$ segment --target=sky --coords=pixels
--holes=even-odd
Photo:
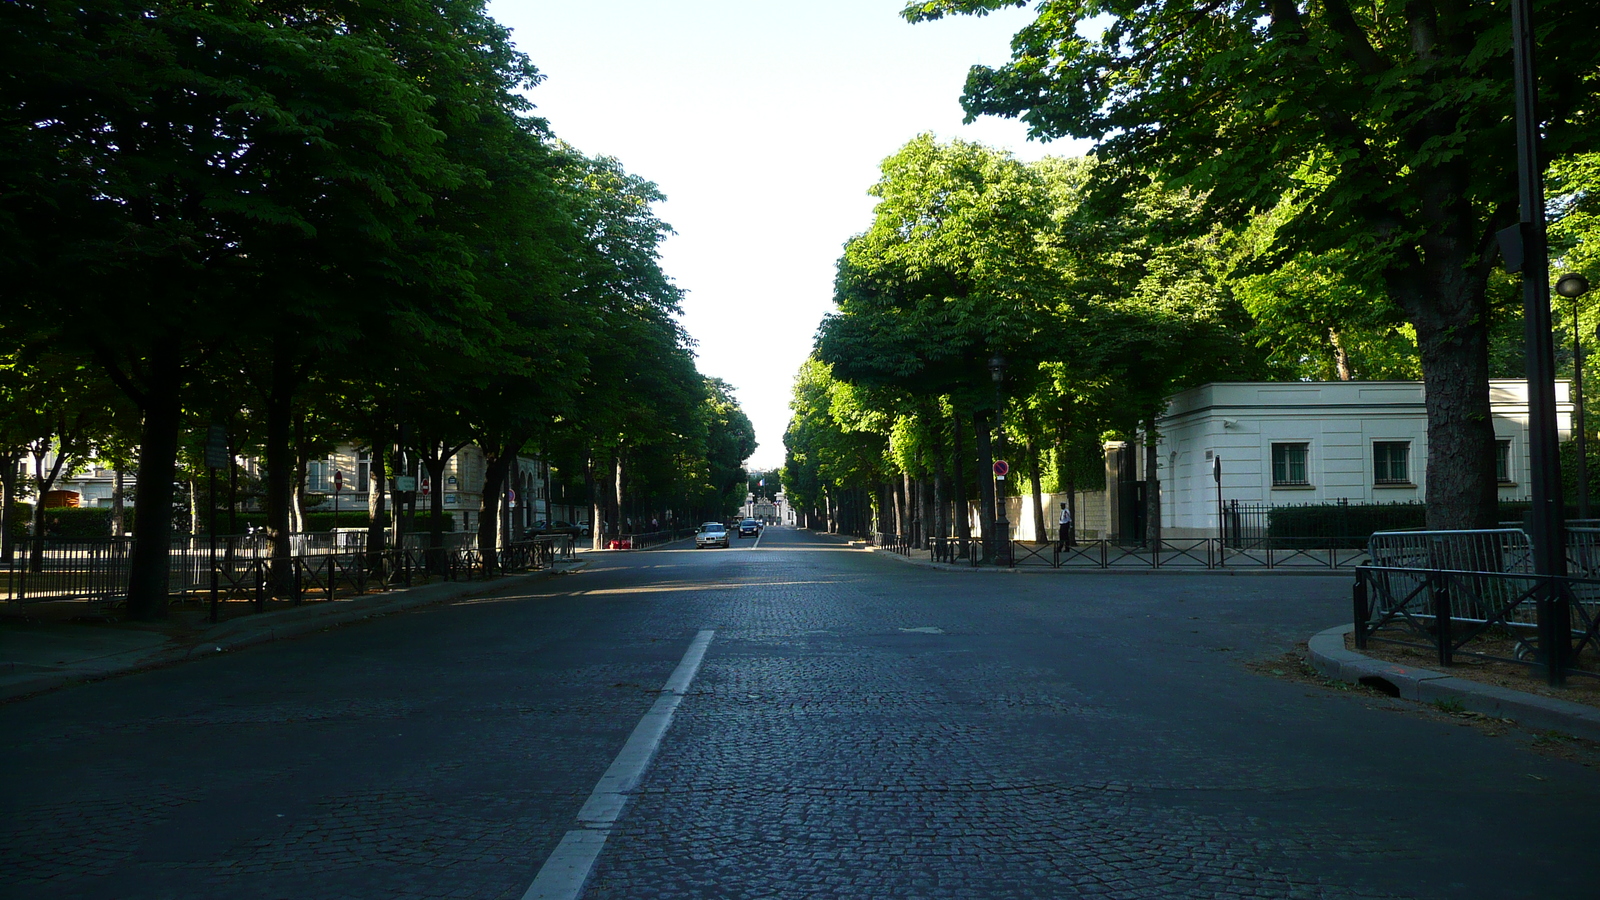
[[[965,126],[958,97],[972,63],[1001,64],[1009,58],[1009,40],[1033,15],[1026,9],[911,26],[898,16],[904,0],[817,0],[784,4],[771,0],[492,0],[489,9],[548,78],[529,95],[556,135],[589,155],[616,156],[630,172],[655,182],[667,197],[656,213],[677,232],[662,247],[662,268],[685,292],[683,323],[694,340],[699,371],[730,382],[760,441],[748,467],[767,470],[781,465],[793,380],[831,303],[834,269],[845,240],[869,227],[874,200],[865,193],[878,178],[880,162],[922,131],[1008,149],[1023,159],[1084,153],[1084,143],[1030,143],[1020,122],[987,118]]]

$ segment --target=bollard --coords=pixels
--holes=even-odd
[[[1450,667],[1453,663],[1453,649],[1452,645],[1450,600],[1448,587],[1443,578],[1438,578],[1435,583],[1433,598],[1435,609],[1436,634],[1438,642],[1438,659],[1441,666]]]
[[[1356,648],[1364,651],[1367,647],[1368,628],[1370,620],[1370,609],[1368,601],[1368,595],[1364,572],[1358,569],[1352,592],[1354,619],[1354,640]]]

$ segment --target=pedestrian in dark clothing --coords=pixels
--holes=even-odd
[[[1064,502],[1060,504],[1058,541],[1057,546],[1058,551],[1075,545],[1074,523],[1071,511],[1067,503]]]

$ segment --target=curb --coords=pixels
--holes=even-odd
[[[1511,719],[1521,725],[1543,730],[1553,730],[1600,742],[1600,709],[1586,705],[1462,679],[1440,672],[1383,662],[1345,648],[1345,636],[1354,631],[1354,624],[1325,629],[1313,636],[1308,643],[1311,666],[1328,678],[1377,687],[1390,686],[1403,699],[1425,703],[1451,699],[1466,710],[1496,717]]]
[[[587,565],[587,560],[576,563],[475,582],[446,582],[363,596],[353,600],[276,611],[220,623],[191,644],[172,646],[123,661],[104,660],[101,665],[83,665],[0,686],[0,704],[75,684],[100,680],[147,669],[169,665],[324,630],[344,624],[473,596],[505,585],[512,579],[540,579],[575,572]]]

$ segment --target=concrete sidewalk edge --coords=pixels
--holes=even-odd
[[[1453,700],[1465,710],[1508,719],[1535,729],[1553,730],[1590,740],[1600,741],[1600,710],[1587,705],[1458,678],[1441,672],[1389,663],[1346,649],[1344,637],[1355,629],[1353,623],[1326,629],[1311,637],[1308,643],[1311,666],[1326,677],[1353,683],[1386,683],[1398,690],[1401,698],[1417,702],[1432,703],[1442,700]]]
[[[361,595],[351,600],[320,603],[221,622],[190,643],[170,645],[154,652],[138,651],[80,662],[63,669],[0,685],[0,704],[75,684],[98,680],[306,634],[357,621],[474,596],[506,585],[510,580],[537,579],[580,571],[588,562],[581,560],[532,572],[518,573],[487,580],[460,582],[444,582],[373,594]]]

